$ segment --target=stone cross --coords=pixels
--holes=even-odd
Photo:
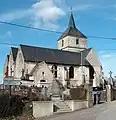
[[[109,73],[111,79],[112,77],[112,73],[114,72],[111,71]]]

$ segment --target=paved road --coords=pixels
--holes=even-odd
[[[79,111],[77,111],[70,113],[61,114],[52,116],[52,117],[44,119],[45,120],[116,120],[116,102],[110,102],[112,103],[108,103],[97,105],[92,108],[87,109]]]

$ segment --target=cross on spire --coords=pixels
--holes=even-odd
[[[72,12],[72,7],[71,5],[70,11]]]
[[[72,6],[71,9],[71,13],[69,23],[68,28],[76,28],[76,27],[73,15],[72,10]]]

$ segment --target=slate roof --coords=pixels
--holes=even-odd
[[[16,59],[17,54],[18,50],[18,48],[12,47],[11,48],[12,53],[14,62]]]
[[[85,59],[90,51],[91,51],[92,48],[88,48],[90,49],[86,49],[83,51],[82,52],[81,56],[82,54],[82,65],[87,64],[89,64],[87,60]]]
[[[63,64],[70,65],[80,65],[81,63],[81,55],[80,53],[72,52],[65,51],[54,49],[46,48],[31,46],[24,45],[20,45],[25,61],[36,62],[34,61],[38,62],[45,61],[47,63]],[[89,63],[85,64],[88,65],[88,64]]]
[[[75,23],[74,18],[72,12],[71,14],[68,27],[64,33],[63,34],[58,40],[62,39],[67,36],[71,36],[83,38],[87,38],[84,34],[77,29]]]

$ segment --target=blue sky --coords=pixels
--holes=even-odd
[[[42,28],[50,30],[63,31],[65,30],[68,24],[71,6],[72,6],[76,24],[78,29],[88,36],[97,36],[112,37],[116,37],[116,1],[114,0],[99,0],[95,1],[91,0],[1,0],[0,3],[0,20],[8,22],[10,22]],[[51,33],[33,30],[22,28],[17,27],[8,25],[0,24],[0,42],[4,42],[20,44],[25,44],[42,46],[44,47],[57,48],[57,40],[60,36],[60,34]],[[115,47],[116,45],[116,41],[103,39],[88,38],[88,47],[93,47],[100,59],[104,69],[105,75],[107,75],[110,70],[112,71],[115,76],[116,74],[115,64],[116,58],[116,50],[112,50],[112,49],[116,49]],[[1,57],[0,62],[0,73],[2,76],[2,71],[6,55],[8,54],[11,46],[1,45],[0,46],[0,53]]]

